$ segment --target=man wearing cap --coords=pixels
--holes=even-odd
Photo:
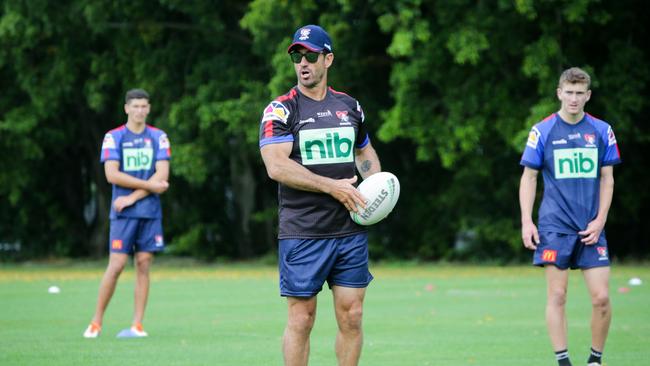
[[[269,177],[279,183],[279,254],[280,294],[287,298],[288,318],[283,339],[283,350],[285,365],[307,365],[309,356],[309,339],[316,315],[317,296],[326,280],[332,291],[338,330],[335,347],[339,365],[357,365],[362,347],[362,314],[365,289],[373,278],[368,269],[368,239],[366,230],[351,220],[349,211],[357,211],[357,206],[365,207],[364,198],[355,187],[357,169],[363,179],[381,170],[379,159],[370,142],[364,121],[364,114],[357,100],[327,86],[327,73],[333,63],[334,57],[331,39],[324,29],[316,25],[306,25],[297,30],[288,49],[297,77],[297,85],[288,92],[272,101],[264,110],[260,128],[259,143],[261,154]]]

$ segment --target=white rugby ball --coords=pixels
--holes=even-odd
[[[398,200],[400,192],[400,185],[396,176],[388,172],[379,172],[372,175],[361,182],[357,188],[360,192],[367,200],[365,209],[359,208],[359,212],[350,211],[351,218],[357,224],[366,226],[374,224],[384,219],[394,208]]]

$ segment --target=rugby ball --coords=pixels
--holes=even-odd
[[[394,208],[398,200],[400,192],[400,185],[396,176],[388,172],[379,172],[372,175],[361,182],[357,188],[363,196],[367,199],[365,209],[360,208],[357,204],[359,212],[350,211],[351,218],[357,224],[366,226],[374,224],[384,219]]]

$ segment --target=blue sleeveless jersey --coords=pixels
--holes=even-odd
[[[103,141],[100,161],[103,163],[109,160],[115,160],[120,162],[120,171],[142,180],[148,180],[155,172],[156,162],[160,160],[169,160],[171,156],[170,144],[166,134],[161,130],[148,125],[142,133],[136,135],[124,125],[106,133]],[[123,218],[162,218],[162,213],[159,195],[151,193],[146,197],[138,201],[133,205],[126,208],[120,213],[116,213],[111,203],[110,219]],[[112,203],[117,197],[129,195],[135,190],[123,187],[114,184],[112,190]]]
[[[542,172],[544,187],[543,199],[538,213],[539,217],[538,231],[574,234],[585,229],[589,223],[597,216],[599,204],[600,170],[603,166],[614,165],[622,162],[614,133],[609,124],[588,114],[577,124],[570,124],[562,120],[558,114],[554,113],[534,126],[530,132],[520,164]]]

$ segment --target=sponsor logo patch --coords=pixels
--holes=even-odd
[[[302,130],[299,133],[300,148],[303,165],[330,164],[354,162],[353,145],[355,134],[353,127],[337,127],[339,128]]]
[[[533,127],[530,132],[528,136],[527,145],[529,147],[536,149],[541,135],[540,131],[535,127]]]
[[[328,111],[321,112],[317,112],[317,117],[319,118],[323,118],[332,116],[332,114],[330,110],[326,110]]]
[[[170,143],[168,138],[166,134],[164,134],[160,136],[158,140],[159,148],[160,149],[169,149],[170,147]]]
[[[606,247],[599,246],[595,248],[597,249],[599,256],[599,260],[608,260],[608,252]]]
[[[300,120],[299,123],[299,124],[310,123],[314,123],[315,121],[316,120],[312,117],[309,118],[304,120]]]
[[[554,145],[567,144],[567,140],[565,139],[561,139],[559,140],[553,140],[552,143]]]
[[[153,148],[129,148],[127,149],[123,149],[123,160],[122,164],[123,170],[128,172],[133,171],[150,170],[153,164]]]
[[[361,115],[361,122],[363,123],[365,120],[365,116],[361,106],[359,102],[357,100],[357,110]]]
[[[611,146],[616,144],[617,142],[613,131],[611,127],[612,126],[608,127],[607,136],[608,134],[608,146]]]
[[[163,239],[162,235],[155,235],[154,240],[155,238],[155,243],[156,247],[160,247],[164,245]]]
[[[568,137],[569,140],[577,139],[581,138],[581,134],[579,133],[575,133],[573,134],[569,134]]]
[[[596,178],[598,169],[598,150],[594,148],[575,148],[573,149],[557,149],[553,151],[555,179],[584,178]]]
[[[286,124],[288,118],[290,114],[289,110],[280,102],[276,101],[272,101],[265,109],[264,112],[263,121],[272,120],[279,121]]]
[[[542,260],[546,262],[556,262],[557,258],[557,252],[556,250],[552,250],[546,249],[548,250],[544,250],[542,254]]]
[[[108,133],[104,136],[104,137],[102,145],[102,150],[107,149],[116,149],[116,145],[113,137],[112,134]]]
[[[113,239],[111,243],[111,248],[117,250],[122,250],[123,246],[123,243],[121,239]]]

